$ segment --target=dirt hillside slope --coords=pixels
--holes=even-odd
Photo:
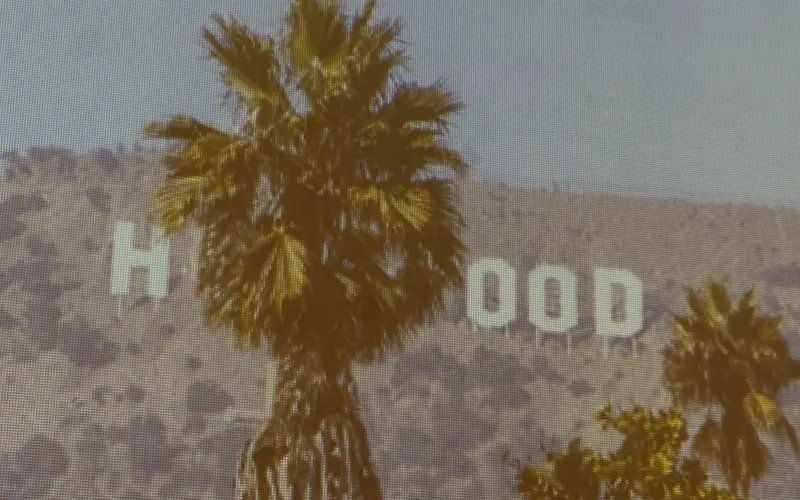
[[[712,276],[725,282],[736,297],[755,284],[757,302],[766,313],[785,315],[782,331],[796,349],[800,314],[800,212],[741,205],[717,206],[593,195],[573,195],[498,187],[471,180],[462,187],[471,261],[487,257],[504,258],[517,272],[519,316],[506,331],[475,330],[467,323],[464,297],[451,297],[449,307],[406,352],[358,373],[375,459],[388,499],[511,499],[511,474],[499,461],[503,450],[541,460],[540,443],[563,445],[579,434],[592,444],[605,445],[592,418],[595,407],[609,400],[624,407],[633,402],[655,407],[668,403],[660,387],[660,350],[669,335],[669,313],[686,311],[683,286],[697,287]],[[194,297],[193,232],[169,240],[168,293],[161,301],[147,298],[148,272],[133,271],[130,293],[121,299],[110,292],[112,247],[117,222],[133,223],[135,247],[149,250],[151,231],[146,219],[151,191],[163,174],[156,153],[141,151],[127,155],[69,159],[57,156],[33,164],[23,161],[5,172],[0,195],[0,498],[231,499],[232,470],[255,424],[236,416],[264,412],[274,385],[274,368],[267,351],[245,352],[235,349],[232,332],[213,332],[202,322],[202,304]],[[636,339],[636,357],[631,341],[612,342],[607,360],[594,328],[593,273],[597,267],[629,269],[644,285],[644,329]],[[545,336],[538,347],[527,315],[526,274],[540,264],[562,265],[577,276],[579,321],[569,354],[564,337]],[[771,476],[754,488],[754,499],[792,499],[800,489],[798,465],[779,447]],[[800,426],[800,391],[784,395],[791,422]]]

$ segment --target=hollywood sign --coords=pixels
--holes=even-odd
[[[538,344],[540,332],[567,336],[567,349],[571,350],[571,330],[578,325],[577,281],[573,273],[564,267],[552,265],[540,265],[529,272],[527,285],[528,321],[535,327]],[[112,252],[110,293],[119,297],[118,316],[122,316],[122,297],[130,293],[132,270],[143,267],[147,269],[147,295],[156,300],[155,305],[168,294],[169,258],[169,242],[165,237],[163,227],[152,227],[151,250],[134,249],[134,224],[127,221],[117,221],[115,225]],[[623,269],[597,268],[594,272],[594,316],[596,333],[604,339],[604,350],[607,355],[607,339],[612,338],[631,338],[643,328],[643,288],[641,280],[631,272]],[[467,316],[473,328],[505,328],[508,334],[508,325],[517,317],[516,274],[513,268],[501,258],[483,258],[469,266],[467,280]],[[556,318],[546,312],[546,287],[548,281],[554,281],[559,289],[560,314]],[[492,275],[498,280],[498,308],[490,311],[486,305],[485,279]],[[624,319],[616,321],[613,316],[613,290],[618,285],[625,290]]]
[[[595,332],[604,339],[604,353],[608,352],[608,338],[633,338],[643,327],[643,285],[640,279],[629,270],[610,268],[595,268],[594,273],[594,318]],[[571,331],[578,325],[577,288],[576,276],[568,269],[553,265],[541,265],[530,271],[527,282],[528,322],[535,327],[537,345],[540,333],[565,335],[567,339],[567,350],[571,350]],[[504,260],[496,258],[484,258],[474,263],[469,267],[467,279],[467,315],[474,331],[476,326],[489,329],[504,328],[508,336],[508,325],[517,318],[517,283],[515,270]],[[560,314],[556,318],[546,312],[546,287],[548,281],[555,282],[559,290]],[[497,310],[489,310],[486,304],[486,278],[493,275],[498,281]],[[615,285],[624,289],[624,319],[615,320],[613,316],[613,294]]]

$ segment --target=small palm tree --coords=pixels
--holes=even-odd
[[[693,291],[689,290],[688,299],[692,316],[674,316],[674,340],[665,350],[665,383],[676,404],[682,407],[705,406],[708,412],[706,420],[697,433],[693,445],[693,451],[701,457],[719,462],[731,490],[746,497],[753,481],[763,477],[771,457],[760,437],[759,431],[788,440],[797,456],[800,452],[796,432],[783,413],[777,401],[779,391],[800,377],[800,364],[790,357],[789,349],[778,328],[783,318],[758,315],[752,303],[753,289],[749,290],[734,309],[722,285],[712,282],[707,285],[708,298],[700,297]],[[722,409],[722,419],[713,418],[711,407]]]
[[[440,83],[425,87],[403,79],[406,54],[397,45],[401,27],[397,20],[370,24],[377,2],[369,0],[351,22],[341,15],[339,1],[293,0],[287,22],[288,30],[280,41],[255,34],[237,20],[213,16],[220,34],[203,31],[212,58],[222,64],[225,83],[245,119],[237,132],[231,134],[183,115],[145,128],[147,138],[179,141],[167,160],[168,176],[155,193],[154,219],[171,235],[181,230],[190,216],[205,230],[198,272],[198,294],[210,301],[205,317],[214,327],[235,326],[238,342],[258,347],[264,339],[281,364],[316,375],[284,372],[273,416],[284,423],[265,426],[257,441],[293,463],[307,462],[301,446],[311,435],[332,436],[329,425],[345,425],[358,445],[357,401],[349,371],[352,362],[374,362],[390,348],[401,349],[431,314],[442,308],[446,289],[463,287],[462,268],[464,249],[459,237],[464,222],[457,209],[453,181],[431,176],[433,165],[463,177],[469,169],[457,152],[441,145],[450,117],[462,107]],[[297,386],[313,404],[313,394],[342,398],[330,417],[318,407],[318,419],[300,415],[295,393],[285,393],[293,376],[306,381],[318,378],[328,381],[317,386]],[[302,435],[284,425],[306,421]],[[325,495],[329,488],[326,480],[317,495]],[[328,456],[316,448],[320,461]]]

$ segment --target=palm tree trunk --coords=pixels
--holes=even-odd
[[[344,432],[344,446],[343,455],[346,467],[346,493],[345,500],[352,500],[353,491],[352,490],[352,466],[349,429],[345,427]]]
[[[288,455],[279,461],[279,469],[281,474],[279,486],[276,490],[277,495],[280,500],[287,500],[293,498],[294,489],[293,486],[293,482],[290,477],[289,469],[296,460],[292,460],[292,455]],[[265,500],[270,497],[266,497]]]
[[[372,468],[368,439],[358,414],[358,395],[356,385],[349,366],[339,373],[323,375],[312,366],[303,366],[299,369],[288,363],[281,363],[272,418],[262,426],[259,436],[248,442],[236,475],[235,499],[240,500],[289,500],[295,498],[295,490],[303,491],[306,500],[380,500],[381,495],[379,483]],[[337,478],[330,477],[332,459],[342,464]]]
[[[309,467],[308,478],[306,485],[306,497],[305,495],[306,500],[312,500],[313,485],[313,481],[314,473],[313,467]],[[320,484],[320,489],[324,488],[324,484]]]
[[[318,445],[320,449],[320,453],[319,454],[321,463],[320,480],[320,484],[321,500],[329,500],[329,491],[327,477],[327,458],[328,450],[326,449],[327,431],[325,422],[323,421],[320,425],[320,431],[317,437]]]
[[[704,353],[705,369],[706,373],[705,380],[706,398],[710,403],[710,386],[711,382],[710,377],[709,354],[708,349],[704,349]]]

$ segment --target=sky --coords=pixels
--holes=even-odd
[[[477,177],[518,186],[555,186],[571,192],[601,192],[722,202],[744,201],[766,206],[800,208],[800,3],[795,0],[493,0],[383,0],[378,14],[402,19],[414,76],[421,85],[443,78],[466,105],[453,124],[453,143],[469,160]],[[63,146],[79,151],[145,142],[140,132],[145,124],[183,113],[228,129],[233,126],[231,111],[222,105],[223,87],[216,64],[205,60],[200,30],[211,25],[211,14],[235,15],[262,35],[277,35],[289,0],[122,0],[0,0],[0,151],[40,146]],[[347,13],[364,5],[362,0],[344,0]]]

